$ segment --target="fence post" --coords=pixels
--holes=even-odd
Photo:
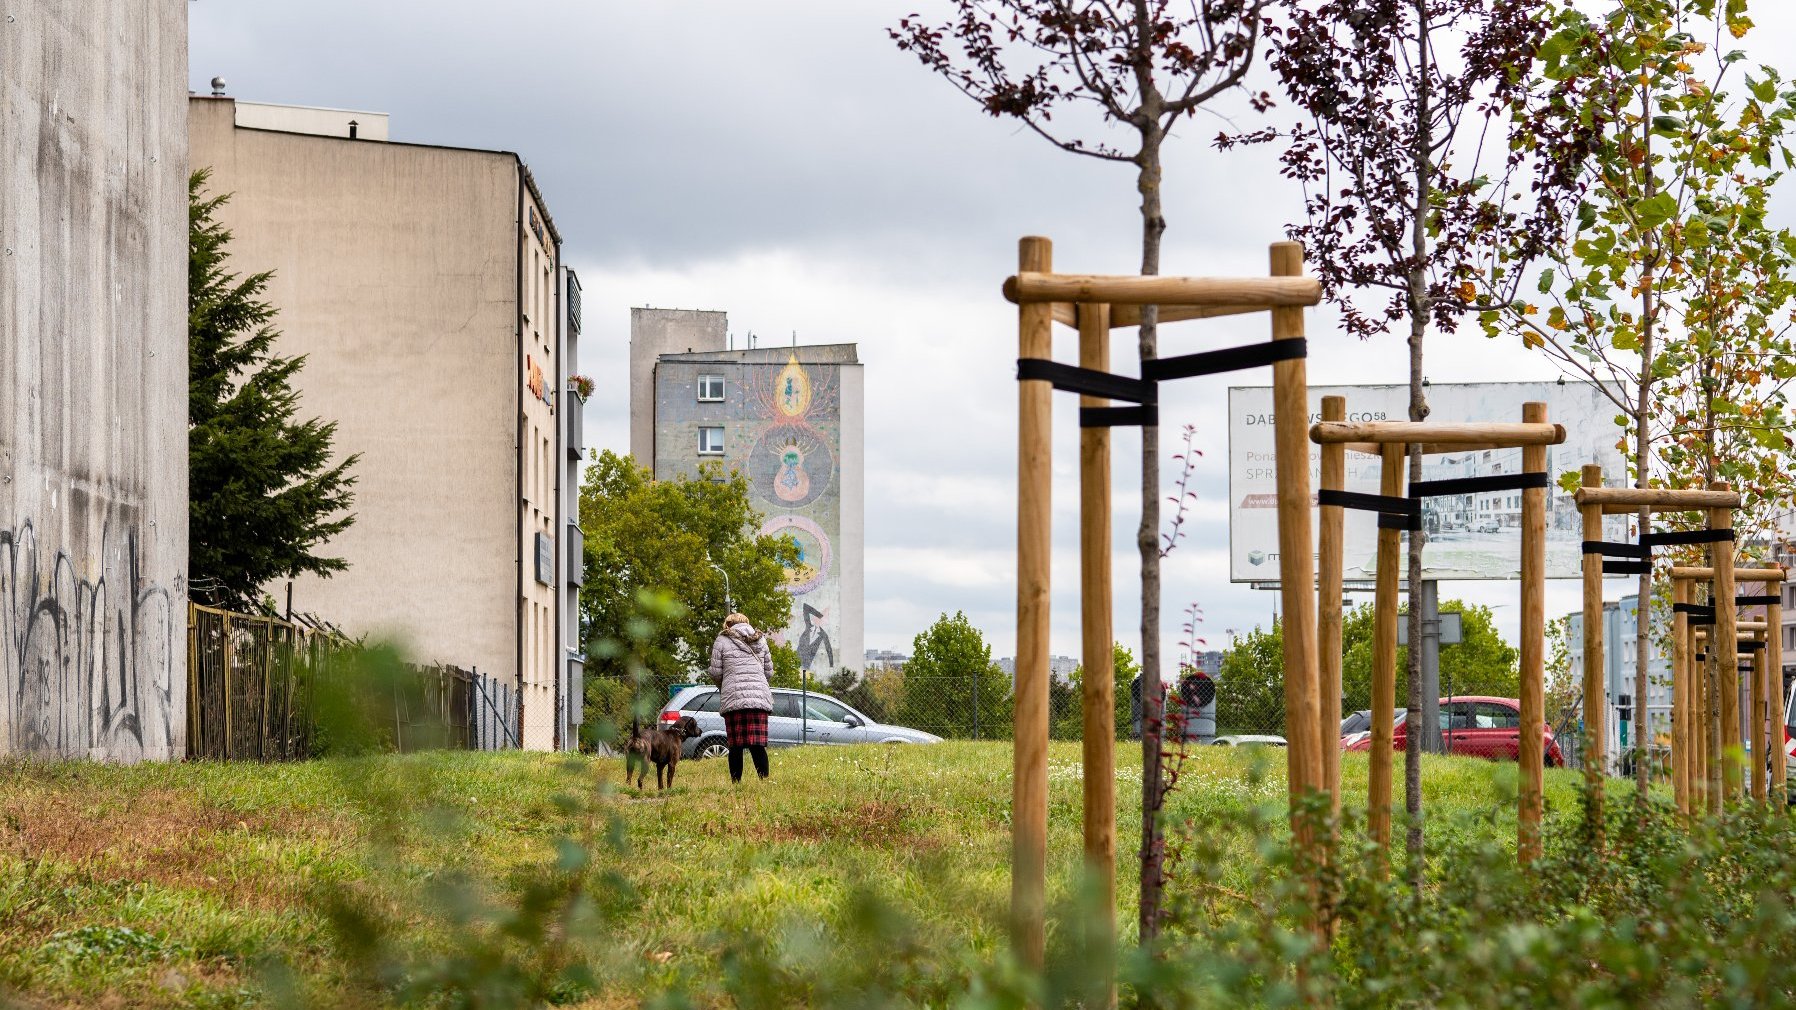
[[[975,740],[981,739],[980,722],[980,698],[978,673],[975,669],[972,673],[972,696],[973,736]]]

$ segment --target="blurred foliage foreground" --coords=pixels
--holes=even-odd
[[[1548,774],[1548,856],[1527,873],[1514,868],[1514,767],[1448,757],[1426,763],[1429,854],[1419,891],[1402,882],[1410,867],[1380,874],[1351,812],[1326,885],[1338,911],[1331,940],[1320,942],[1298,925],[1283,803],[1282,753],[1205,747],[1183,758],[1179,790],[1166,810],[1174,849],[1166,938],[1153,950],[1134,945],[1131,794],[1140,766],[1127,747],[1119,774],[1119,948],[1106,951],[1089,937],[1092,908],[1078,883],[1079,745],[1055,743],[1050,753],[1052,879],[1056,904],[1046,973],[1026,972],[1007,955],[1009,747],[1004,742],[775,751],[772,780],[731,787],[718,761],[683,763],[678,788],[660,794],[622,788],[619,759],[463,752],[351,756],[280,765],[193,763],[174,765],[0,764],[0,1002],[23,1006],[810,1007],[998,1007],[1099,1005],[1106,991],[1101,965],[1114,961],[1122,1006],[1575,1007],[1787,1004],[1796,988],[1796,826],[1789,817],[1745,810],[1687,825],[1659,804],[1642,811],[1616,797],[1602,848],[1587,841],[1574,773]],[[1348,797],[1364,797],[1365,763],[1350,755],[1342,773]]]

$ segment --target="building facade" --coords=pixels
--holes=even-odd
[[[186,749],[187,392],[185,151],[186,0],[64,0],[55,4],[10,5],[0,32],[0,388],[0,752],[119,761],[181,759]]]
[[[854,344],[800,345],[732,350],[715,346],[728,332],[723,314],[636,309],[632,317],[632,374],[648,369],[652,381],[632,386],[632,452],[649,452],[655,478],[698,477],[705,463],[747,476],[754,506],[764,515],[762,534],[786,537],[798,546],[801,560],[786,574],[793,615],[781,639],[797,650],[803,668],[824,675],[842,668],[859,669],[864,661],[863,610],[863,374]],[[652,414],[635,394],[653,390]],[[646,433],[638,422],[639,408],[653,420]]]
[[[1638,597],[1631,595],[1616,601],[1605,601],[1603,658],[1605,693],[1604,725],[1607,755],[1613,771],[1620,771],[1624,748],[1636,747],[1641,718],[1645,720],[1646,737],[1651,744],[1669,744],[1671,730],[1671,683],[1670,660],[1664,649],[1670,628],[1655,623],[1648,631],[1648,692],[1643,710],[1636,696],[1636,639],[1638,615]],[[1567,615],[1567,644],[1574,684],[1582,684],[1583,663],[1583,615],[1581,611]],[[1621,701],[1626,698],[1630,719],[1625,738],[1621,728]],[[1567,727],[1574,742],[1577,735],[1577,726]],[[1573,741],[1561,740],[1562,746]]]
[[[231,265],[238,273],[273,271],[266,295],[278,310],[279,352],[308,355],[297,381],[303,414],[336,422],[335,451],[358,455],[353,526],[327,546],[350,567],[328,579],[306,576],[292,581],[292,606],[359,634],[395,639],[418,661],[470,667],[518,684],[522,747],[542,750],[571,747],[575,695],[567,625],[580,565],[566,494],[579,410],[567,409],[569,274],[561,268],[559,235],[529,171],[513,153],[390,142],[381,113],[240,104],[222,95],[189,100],[190,165],[211,171],[208,192],[232,194],[218,216],[232,232]],[[285,601],[285,584],[270,592]]]

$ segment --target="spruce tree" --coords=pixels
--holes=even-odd
[[[316,553],[319,547],[351,525],[355,455],[330,466],[336,424],[315,419],[298,420],[299,396],[292,383],[306,358],[276,355],[275,307],[261,299],[272,273],[264,272],[242,277],[227,270],[227,248],[232,236],[213,216],[229,195],[204,195],[207,171],[190,176],[189,348],[190,354],[190,584],[195,599],[240,611],[258,607],[268,582],[309,572],[325,576],[347,568],[345,560]]]

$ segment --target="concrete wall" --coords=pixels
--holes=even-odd
[[[672,353],[722,351],[727,345],[727,314],[720,311],[632,308],[631,313],[630,363],[630,453],[639,466],[653,467],[656,456],[655,369],[660,355]]]
[[[337,421],[336,452],[358,453],[355,524],[327,548],[352,566],[329,579],[306,576],[295,582],[294,607],[337,623],[353,633],[397,637],[422,661],[453,663],[510,679],[519,671],[520,564],[533,565],[533,555],[520,555],[520,496],[535,493],[519,479],[523,349],[519,343],[519,165],[510,154],[423,147],[235,128],[231,100],[200,97],[191,101],[192,164],[212,168],[210,191],[234,194],[218,216],[235,234],[230,250],[235,271],[273,270],[268,297],[279,308],[280,352],[309,355],[298,380],[303,414]]]
[[[187,545],[185,104],[187,0],[61,0],[8,6],[0,34],[0,754],[30,752],[110,760],[181,758],[186,736],[185,566]]]

